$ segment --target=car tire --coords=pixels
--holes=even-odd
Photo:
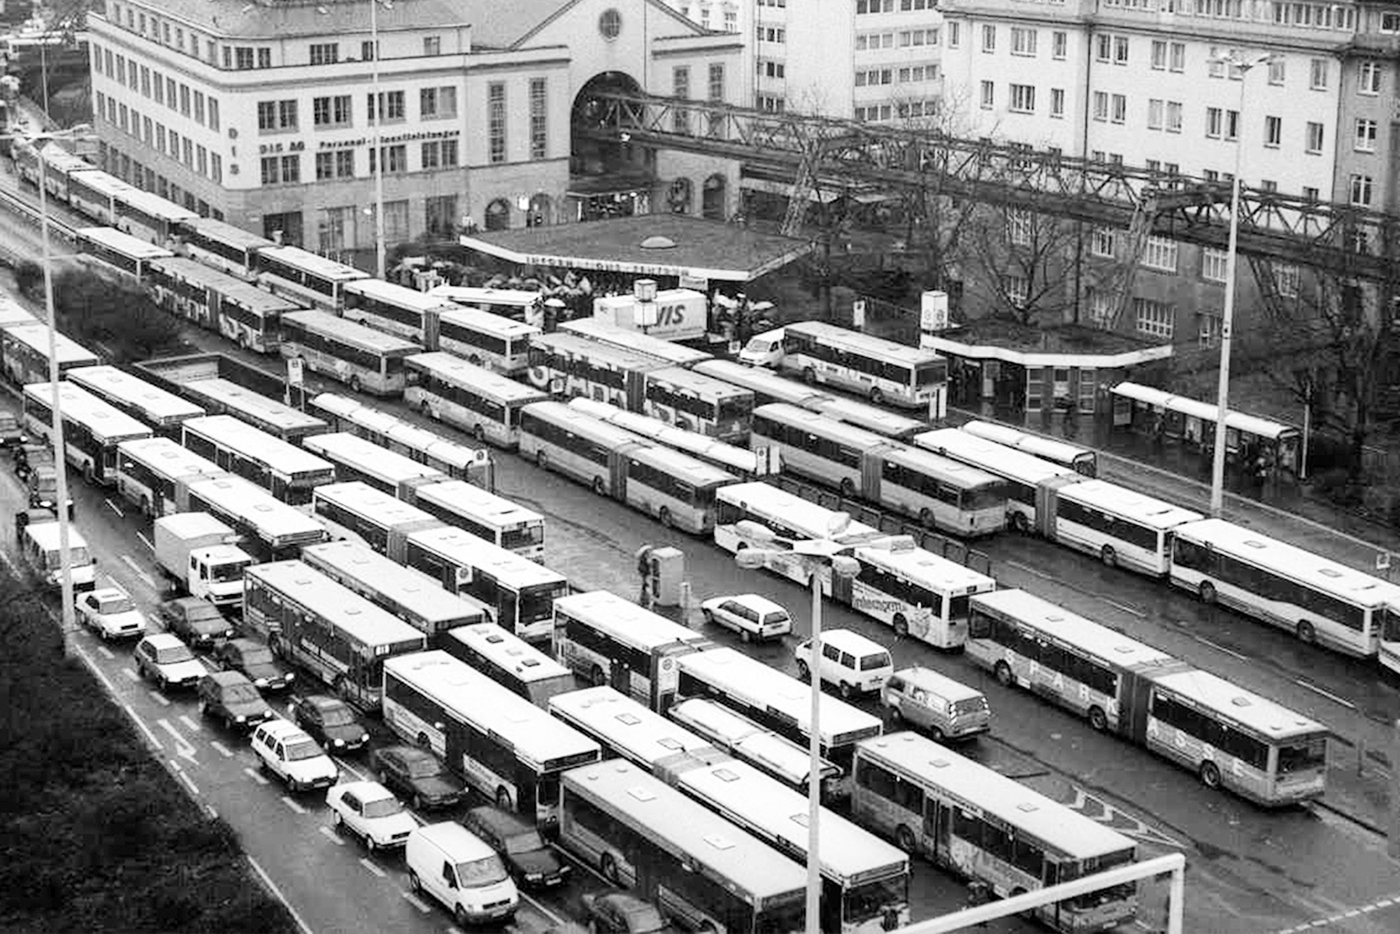
[[[715,615],[712,610],[706,608],[702,608],[702,617],[705,623],[710,624],[715,624]]]
[[[370,832],[366,831],[362,838],[366,851],[368,855],[373,855],[377,853],[379,849]]]
[[[754,634],[750,631],[746,629],[742,629],[740,632],[741,641],[746,644],[751,642],[753,640]]]
[[[853,686],[847,682],[840,682],[839,687],[839,693],[842,699],[849,701],[855,697],[857,692]]]
[[[339,811],[332,810],[332,822],[333,828],[340,832],[344,827],[344,821],[342,816]]]
[[[459,904],[454,907],[454,918],[459,928],[466,930],[470,925],[470,921],[463,906]]]
[[[409,883],[411,891],[416,894],[422,894],[423,888],[420,880],[415,871],[411,870],[409,872]]]
[[[421,795],[415,793],[412,797],[411,801],[411,805],[414,810],[423,810],[423,803]]]
[[[811,680],[811,671],[809,665],[804,661],[798,660],[797,665],[799,679],[805,683]]]

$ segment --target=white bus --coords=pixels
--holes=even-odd
[[[133,187],[132,189],[118,192],[113,200],[115,210],[112,225],[123,232],[152,244],[172,246],[180,224],[198,216],[195,211],[180,206],[153,193]]]
[[[297,557],[304,546],[326,541],[326,527],[314,518],[275,498],[268,492],[239,477],[225,476],[188,483],[183,493],[187,500],[177,504],[180,512],[207,512],[238,532],[242,539],[240,546],[261,561],[273,561]]]
[[[492,463],[487,449],[469,447],[448,439],[434,432],[405,421],[387,412],[334,393],[321,393],[311,399],[312,408],[323,414],[333,430],[347,431],[435,469],[455,479],[463,479],[488,488],[492,485]]]
[[[1130,838],[1013,780],[912,732],[901,732],[858,744],[853,809],[856,821],[895,840],[902,849],[967,878],[987,883],[997,898],[1033,891],[1137,861],[1136,845]],[[1055,931],[1070,934],[1113,930],[1134,920],[1138,909],[1136,885],[1129,883],[1036,908],[1033,916]]]
[[[1163,577],[1169,574],[1175,528],[1202,519],[1201,514],[1145,495],[1134,490],[1097,479],[1086,479],[1053,490],[1047,526],[1042,530],[1049,539],[1098,557],[1108,567],[1120,566],[1154,576]]]
[[[415,487],[409,501],[445,522],[506,550],[533,561],[543,563],[545,551],[545,520],[542,515],[486,490],[461,480],[445,480],[441,482],[425,483]]]
[[[262,249],[274,247],[276,243],[261,236],[222,221],[204,217],[194,217],[183,221],[177,225],[177,235],[182,253],[212,268],[249,281],[256,277],[257,255]]]
[[[442,285],[429,290],[430,295],[450,301],[461,306],[478,309],[540,329],[544,328],[544,294],[532,291]]]
[[[367,711],[379,708],[382,695],[383,665],[387,657],[423,651],[427,640],[423,633],[299,560],[289,560],[249,566],[244,573],[243,621],[255,631],[267,633],[269,645],[275,654],[307,670],[347,701]]]
[[[48,381],[50,377],[49,336],[47,325],[31,318],[0,326],[0,350],[5,374],[14,385],[22,387],[29,384]],[[61,333],[54,333],[54,343],[60,374],[64,374],[69,369],[97,365],[101,363],[97,355]]]
[[[454,628],[446,633],[438,646],[537,706],[547,708],[550,697],[577,690],[580,686],[572,671],[547,654],[494,623],[484,622]]]
[[[549,640],[552,631],[555,600],[569,593],[568,582],[562,574],[455,527],[446,526],[434,517],[433,527],[419,529],[407,535],[403,550],[403,562],[426,573],[452,592],[471,597],[484,604],[492,621],[506,630],[528,641]]]
[[[412,355],[406,362],[408,383],[403,397],[409,406],[436,420],[444,422],[469,433],[476,439],[509,449],[516,448],[519,438],[519,412],[526,405],[548,399],[548,394],[443,352]]]
[[[660,777],[662,767],[670,762],[682,767],[698,765],[708,761],[734,761],[703,739],[682,726],[607,685],[600,685],[553,696],[548,703],[549,712],[600,744],[605,756],[625,759]]]
[[[335,481],[337,477],[334,464],[298,446],[274,436],[231,415],[223,414],[187,419],[182,425],[182,444],[193,452],[213,462],[221,469],[242,477],[267,490],[278,499],[295,506],[304,506],[311,502],[312,492],[317,486]]]
[[[110,227],[90,227],[76,230],[76,243],[78,251],[85,257],[93,260],[91,264],[99,273],[109,271],[116,274],[118,278],[139,284],[146,276],[149,261],[174,256],[170,251]]]
[[[205,415],[203,407],[110,365],[72,368],[65,372],[65,378],[127,414],[154,428],[157,433],[173,438],[179,438],[181,425],[185,420]]]
[[[212,414],[228,414],[284,441],[295,442],[306,435],[324,433],[328,430],[326,423],[319,418],[276,400],[260,394],[222,377],[195,379],[182,383],[182,392],[194,399]]]
[[[420,348],[432,347],[436,336],[440,314],[454,307],[450,302],[398,284],[374,278],[364,278],[347,283],[343,289],[345,297],[343,317],[376,330],[393,335],[418,344]]]
[[[62,380],[59,384],[59,406],[62,414],[64,450],[59,453],[63,460],[81,470],[88,483],[110,486],[116,483],[119,444],[124,441],[152,437],[149,427],[72,383]],[[52,419],[53,385],[46,382],[26,385],[23,391],[23,409],[25,428],[31,438],[41,438],[53,447]]]
[[[558,332],[569,333],[615,347],[632,350],[665,361],[671,365],[689,368],[700,362],[715,359],[709,353],[627,327],[623,327],[601,318],[589,317],[559,323]]]
[[[721,704],[701,697],[681,700],[670,708],[668,716],[734,757],[747,763],[792,788],[805,793],[809,790],[811,771],[809,750]],[[834,796],[842,774],[840,767],[822,758],[818,771],[822,800],[831,800]]]
[[[715,527],[715,492],[739,479],[728,472],[673,449],[658,446],[559,402],[538,402],[525,407],[520,414],[519,448],[522,456],[533,459],[538,466],[561,473],[658,520],[666,527],[675,527],[694,534],[707,534]]]
[[[538,327],[509,319],[479,309],[454,306],[441,314],[438,323],[437,348],[475,364],[511,377],[516,377],[528,370],[528,355],[530,343],[542,333]]]
[[[1002,478],[1006,483],[1008,525],[1020,532],[1043,529],[1048,521],[1051,489],[1078,481],[1082,477],[1070,468],[1059,465],[958,429],[946,428],[919,433],[911,441],[917,446],[949,459],[963,463]]]
[[[148,266],[146,286],[154,302],[166,311],[217,332],[242,347],[261,353],[274,352],[280,337],[280,315],[300,307],[250,283],[186,257],[175,256],[151,261]]]
[[[662,713],[674,702],[679,684],[677,658],[710,648],[711,642],[704,634],[674,622],[605,590],[562,596],[554,601],[553,654],[591,685],[608,685]]]
[[[1218,602],[1254,618],[1292,632],[1304,643],[1317,643],[1360,658],[1375,656],[1390,615],[1400,611],[1400,587],[1297,547],[1221,519],[1206,519],[1174,528],[1170,574],[1171,583],[1196,593],[1205,604]]]
[[[791,540],[826,538],[837,513],[765,482],[753,481],[723,487],[716,495],[717,514],[713,540],[724,550],[734,553],[749,547],[770,548],[771,544],[748,535],[742,523],[751,522],[764,527],[776,537]],[[830,595],[829,572],[799,555],[772,555],[765,564],[765,568],[803,585],[809,584],[812,572],[824,575],[824,592]],[[852,547],[889,537],[872,527],[852,520],[838,538]]]
[[[1097,455],[1095,451],[1060,440],[1030,433],[997,423],[974,420],[961,425],[962,430],[974,435],[1024,452],[1059,465],[1070,468],[1087,477],[1094,478],[1097,472]]]
[[[733,934],[762,934],[799,931],[803,926],[805,870],[795,862],[692,799],[630,763],[611,762],[569,771],[563,776],[560,830],[560,844],[591,866],[596,866],[611,884],[630,888],[639,896],[655,903],[664,915],[680,922],[681,929],[723,931]]]
[[[413,501],[413,490],[420,485],[437,483],[449,479],[441,471],[348,432],[335,432],[302,438],[302,447],[335,465],[335,478],[340,481],[361,481],[377,489],[409,502]]]
[[[347,321],[325,311],[308,310],[287,313],[281,316],[282,337],[279,349],[284,358],[303,360],[310,371],[327,375],[347,385],[354,392],[364,391],[377,396],[402,395],[405,385],[404,360],[422,349],[409,341]]]
[[[404,563],[407,536],[410,532],[441,527],[442,523],[431,515],[361,481],[349,481],[325,484],[317,487],[312,493],[312,511],[336,538],[357,541],[400,563]]]
[[[808,383],[832,384],[867,396],[876,404],[887,401],[897,405],[929,410],[941,417],[946,405],[947,360],[932,350],[913,347],[820,322],[809,321],[783,325],[783,351],[780,361],[781,368],[800,374]]]
[[[1094,729],[1114,732],[1194,771],[1209,788],[1223,787],[1263,805],[1289,804],[1321,795],[1325,789],[1327,728],[1300,715],[1024,591],[1008,590],[974,597],[967,654],[978,665],[993,672],[1003,684],[1019,686],[1086,717]]]
[[[649,416],[625,410],[611,404],[581,397],[569,400],[569,407],[635,434],[674,449],[745,479],[752,479],[768,472],[768,462],[749,449],[728,444],[706,435],[680,428]]]
[[[520,812],[548,830],[559,822],[561,774],[571,768],[600,760],[600,746],[487,676],[439,649],[390,659],[384,663],[384,723],[405,740],[432,749],[475,790],[504,810]]]
[[[179,489],[199,479],[216,478],[226,473],[215,464],[168,438],[149,437],[119,443],[117,449],[116,485],[123,498],[140,509],[143,515],[159,518],[179,511]]]
[[[135,190],[133,186],[110,174],[93,167],[86,171],[79,169],[68,174],[68,202],[81,213],[101,224],[111,226],[115,221],[116,215],[115,196],[122,192]]]
[[[900,539],[893,539],[890,546],[876,545],[855,547],[853,554],[859,564],[859,573],[852,579],[836,577],[832,584],[835,598],[864,614],[891,626],[898,637],[911,637],[940,649],[956,649],[967,642],[970,601],[973,595],[993,591],[997,587],[994,579]]]
[[[269,246],[256,250],[257,282],[268,290],[305,306],[337,313],[344,307],[345,299],[344,287],[347,283],[370,277],[365,272],[296,247],[288,246]]]

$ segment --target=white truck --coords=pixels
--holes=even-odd
[[[703,338],[707,328],[708,305],[705,293],[687,289],[656,290],[653,300],[641,300],[635,295],[625,295],[601,297],[594,300],[594,316],[627,329],[642,332],[658,338],[673,341],[685,341]]]
[[[154,549],[157,562],[163,573],[175,582],[175,587],[193,596],[206,598],[220,608],[240,605],[243,598],[243,569],[255,563],[253,557],[237,545],[237,536],[232,528],[208,513],[189,512],[170,515],[154,520]]]

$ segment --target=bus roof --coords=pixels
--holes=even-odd
[[[351,578],[361,586],[351,590],[367,589],[399,608],[393,612],[406,612],[430,624],[429,632],[435,632],[445,624],[456,626],[483,621],[483,612],[479,607],[442,588],[434,579],[419,571],[402,565],[357,542],[346,540],[312,545],[302,549],[302,561],[335,579]]]
[[[363,278],[347,283],[345,293],[361,295],[373,299],[397,304],[417,311],[440,310],[446,311],[453,307],[451,302],[446,299],[377,278]]]
[[[669,366],[662,369],[654,370],[647,375],[649,380],[662,382],[677,386],[721,400],[746,397],[752,397],[752,391],[735,385],[726,381],[678,366]]]
[[[1055,477],[1078,477],[1074,470],[954,428],[943,428],[917,434],[911,439],[915,445],[955,459],[964,459],[975,462],[979,467],[1007,477],[1020,483],[1033,486]]]
[[[474,391],[486,394],[507,404],[549,399],[548,394],[498,373],[470,363],[449,353],[438,351],[426,353],[418,353],[406,358],[406,365],[411,368],[430,372],[436,376],[470,388]]]
[[[313,495],[314,500],[325,500],[350,511],[371,516],[377,521],[396,526],[414,522],[438,521],[428,513],[399,499],[393,495],[379,490],[362,481],[347,481],[319,485],[314,488]]]
[[[716,494],[723,501],[735,504],[744,509],[767,515],[802,533],[809,538],[826,537],[835,512],[763,481],[752,481],[724,486]],[[841,537],[847,538],[878,534],[875,528],[852,520]]]
[[[753,451],[725,443],[707,435],[677,427],[655,418],[623,409],[609,403],[582,397],[574,397],[567,402],[568,406],[632,432],[642,438],[682,451],[700,459],[715,461],[739,473],[750,475],[756,473],[758,468],[758,457]]]
[[[183,384],[184,390],[194,394],[206,402],[210,408],[220,407],[240,413],[243,420],[263,422],[283,433],[316,433],[326,431],[328,427],[323,420],[248,389],[223,377],[191,380]]]
[[[509,304],[530,305],[544,300],[544,294],[537,291],[488,288],[446,285],[441,285],[430,289],[428,294],[443,297],[455,302],[466,302],[477,301]]]
[[[1209,424],[1214,423],[1218,409],[1218,405],[1173,394],[1157,389],[1126,381],[1116,384],[1111,390],[1113,394],[1136,400],[1164,409],[1181,412],[1200,419]],[[1226,424],[1243,432],[1274,440],[1284,435],[1297,434],[1300,430],[1293,426],[1237,411],[1227,409]]]
[[[1170,655],[1023,590],[1008,589],[974,595],[973,607],[984,606],[994,611],[1025,622],[1029,626],[1070,643],[1120,668],[1131,669],[1164,664],[1174,660]]]
[[[152,259],[174,255],[168,250],[111,227],[87,227],[78,229],[76,233],[80,242],[85,239],[97,244],[113,249],[137,259]]]
[[[843,328],[825,322],[808,321],[784,324],[785,338],[790,338],[795,334],[809,335],[822,340],[839,344],[890,362],[911,365],[926,364],[942,360],[943,356],[931,349],[915,347]]]
[[[591,623],[613,637],[649,651],[672,643],[709,644],[704,634],[672,621],[608,591],[599,590],[565,596],[554,601],[555,610],[588,616]]]
[[[113,195],[136,191],[135,187],[108,173],[91,166],[88,170],[73,171],[69,173],[70,180],[86,186],[96,192],[109,197]]]
[[[869,546],[855,548],[855,554],[858,559],[884,568],[912,581],[952,594],[978,593],[995,589],[995,579],[919,547],[896,549]]]
[[[595,758],[602,752],[597,743],[469,665],[440,649],[388,658],[384,663],[386,677],[391,673],[416,686],[461,718],[483,731],[496,734],[526,758],[538,764],[592,754]]]
[[[228,515],[245,520],[272,538],[280,539],[304,535],[318,541],[324,537],[325,528],[318,520],[279,500],[263,489],[240,477],[227,476],[195,482],[189,485],[189,492],[219,508]]]
[[[998,443],[1063,463],[1069,463],[1086,454],[1093,455],[1093,450],[1061,440],[1019,430],[1010,426],[986,421],[974,420],[961,426],[961,430]]]
[[[301,306],[255,285],[193,259],[181,256],[172,256],[152,260],[149,265],[151,270],[205,288],[210,288],[223,297],[252,310],[265,312],[298,310]]]
[[[1192,668],[1186,670],[1163,674],[1151,679],[1157,684],[1243,725],[1276,742],[1303,735],[1330,733],[1327,727],[1268,699],[1241,688],[1209,672]]]
[[[99,365],[86,367],[71,368],[65,372],[65,378],[96,394],[108,396],[139,409],[150,417],[163,421],[185,419],[205,415],[205,408],[110,365]]]
[[[446,438],[431,430],[409,423],[400,421],[389,426],[385,434],[392,441],[463,470],[486,463],[490,458],[485,448],[475,448]]]
[[[351,344],[368,351],[388,355],[408,356],[419,352],[421,347],[412,341],[364,326],[321,310],[310,309],[289,312],[282,315],[282,321],[298,324],[309,329],[332,335],[338,340]]]
[[[995,474],[943,456],[923,448],[900,445],[892,449],[885,451],[883,455],[886,460],[920,471],[951,486],[968,489],[993,485],[1004,488],[1006,481]]]
[[[182,221],[180,227],[193,230],[200,234],[239,249],[254,250],[276,246],[274,241],[234,225],[209,217],[196,216]]]
[[[597,740],[606,748],[610,746],[634,761],[640,760],[650,770],[663,760],[688,753],[714,756],[714,747],[707,741],[606,684],[551,696],[548,703],[549,711]]]
[[[155,194],[135,187],[132,191],[121,192],[121,201],[158,219],[178,222],[187,220],[198,216],[196,212],[185,208]]]
[[[6,325],[1,329],[6,336],[48,359],[48,324],[35,320]],[[54,332],[55,349],[60,365],[95,365],[99,363],[97,355],[60,332]]]
[[[854,448],[860,451],[868,452],[878,447],[888,448],[894,443],[888,438],[813,411],[785,403],[771,403],[755,407],[753,414],[755,418],[762,416],[806,431]]]
[[[798,381],[786,378],[766,368],[749,366],[728,360],[709,359],[693,365],[694,371],[749,389],[757,395],[766,397],[774,401],[785,402],[810,408],[812,403],[819,400],[834,400],[832,396]]]
[[[571,431],[611,448],[630,443],[645,447],[650,443],[620,427],[600,420],[558,401],[539,401],[522,407],[522,417],[528,414],[567,428]]]
[[[301,439],[301,444],[308,450],[338,464],[345,463],[355,468],[378,475],[386,482],[395,485],[411,480],[443,476],[441,471],[417,461],[349,432],[335,432],[308,436]]]
[[[259,250],[260,256],[275,260],[323,278],[346,282],[369,277],[369,274],[350,266],[294,246],[268,246]]]
[[[455,627],[446,633],[445,638],[457,641],[509,671],[522,682],[529,683],[556,678],[572,678],[572,671],[549,655],[493,622],[482,622]]]
[[[640,353],[667,361],[678,366],[687,366],[713,358],[709,353],[645,333],[640,330],[620,326],[603,318],[594,317],[577,319],[559,324],[559,330],[615,346],[628,347]]]
[[[816,400],[804,406],[841,421],[890,438],[907,439],[929,427],[927,422],[880,408],[857,400],[841,397],[829,397]]]
[[[640,462],[660,467],[677,477],[698,487],[714,486],[737,482],[738,478],[724,469],[705,462],[689,454],[664,446],[650,445],[629,452],[628,456]]]
[[[449,303],[446,309],[440,315],[440,322],[454,323],[466,328],[478,330],[506,339],[532,338],[542,333],[541,329],[535,326],[473,307],[462,306]]]
[[[286,560],[250,566],[244,570],[247,577],[262,581],[268,587],[286,595],[291,599],[326,617],[339,629],[365,645],[386,646],[423,639],[423,633],[351,590],[299,560]]]
[[[119,454],[131,458],[158,469],[164,476],[174,479],[196,476],[216,476],[226,472],[214,463],[168,438],[162,437],[149,437],[121,442],[118,446]]]
[[[543,515],[459,478],[418,487],[414,492],[417,498],[448,509],[461,508],[476,516],[480,516],[503,525],[544,522]]]
[[[635,351],[589,339],[580,335],[562,332],[555,332],[532,339],[531,347],[564,354],[572,358],[582,358],[617,369],[639,372],[647,372],[671,366],[667,361]]]
[[[59,406],[64,416],[82,421],[100,442],[114,443],[129,439],[144,438],[152,436],[152,429],[144,423],[126,414],[109,403],[78,386],[65,380],[59,382]],[[52,383],[31,383],[24,387],[24,395],[46,406],[51,406],[53,398]]]
[[[275,472],[291,475],[306,473],[333,473],[334,465],[311,452],[245,422],[232,415],[224,414],[192,418],[183,423],[184,429],[207,439],[216,444],[234,449],[244,458],[264,463]]]
[[[667,850],[678,851],[753,899],[763,901],[782,898],[802,891],[806,882],[804,868],[703,805],[628,762],[613,760],[573,769],[563,775],[564,793],[584,796],[604,812],[657,839]]]
[[[667,713],[677,721],[704,732],[722,745],[733,749],[749,760],[758,762],[796,782],[806,782],[810,774],[810,757],[807,750],[718,702],[704,698],[691,698],[675,703]],[[822,777],[840,775],[840,767],[823,758],[820,772]]]
[[[1171,529],[1184,523],[1197,521],[1203,518],[1202,514],[1145,495],[1137,491],[1099,479],[1085,479],[1061,488],[1057,493],[1059,497],[1073,500],[1087,506],[1122,516],[1160,530]]]
[[[474,567],[487,569],[498,575],[509,574],[512,583],[522,588],[534,586],[556,586],[566,584],[566,579],[562,574],[516,553],[502,548],[452,525],[440,525],[411,532],[408,537],[411,542],[437,553],[450,560],[458,561]]]

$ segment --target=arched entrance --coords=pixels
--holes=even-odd
[[[707,177],[703,185],[702,198],[702,217],[709,219],[725,220],[727,216],[727,179],[722,175],[717,173]]]
[[[506,200],[497,198],[487,205],[485,213],[485,229],[489,231],[507,229],[510,225],[510,205]]]
[[[616,126],[613,105],[596,99],[599,93],[641,94],[641,85],[625,72],[607,71],[596,75],[583,85],[575,99],[571,114],[571,147],[569,204],[564,210],[580,220],[645,213],[649,206],[649,198],[657,183],[654,170],[654,155],[625,141],[595,136],[599,131]]]

